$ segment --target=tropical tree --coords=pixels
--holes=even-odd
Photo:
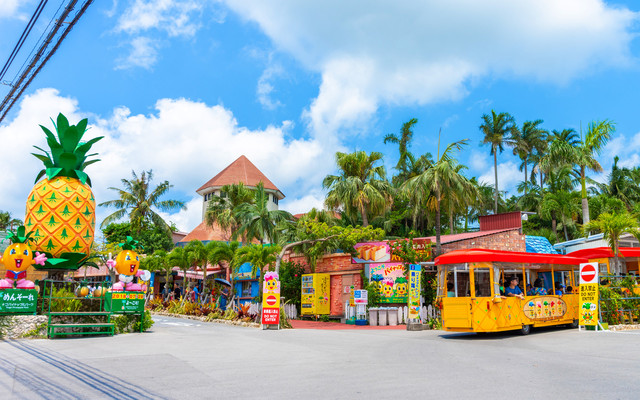
[[[597,172],[602,172],[603,169],[595,157],[600,154],[602,150],[615,131],[615,122],[608,120],[594,121],[589,123],[586,134],[579,146],[574,148],[574,162],[579,169],[581,186],[582,206],[583,224],[589,224],[589,210],[586,183],[586,170]]]
[[[603,233],[603,237],[608,243],[614,255],[614,264],[613,273],[618,276],[621,272],[621,268],[619,244],[619,240],[622,235],[626,233],[631,234],[640,241],[640,228],[637,219],[629,213],[613,214],[605,212],[601,214],[598,218],[583,225],[583,235],[588,235],[590,231],[595,231]]]
[[[227,239],[230,239],[233,233],[237,230],[240,225],[234,214],[233,210],[245,203],[254,204],[254,194],[253,190],[246,187],[242,182],[236,184],[224,185],[221,189],[221,196],[214,195],[209,202],[205,214],[205,223],[212,228],[216,223],[223,231],[228,233]]]
[[[494,213],[498,213],[498,198],[499,194],[498,183],[497,155],[503,151],[505,142],[516,129],[515,120],[509,113],[497,113],[492,109],[491,115],[485,114],[482,117],[483,123],[478,127],[485,136],[481,144],[486,144],[491,146],[490,154],[494,157],[495,191],[494,198]]]
[[[8,212],[0,211],[0,230],[14,230],[14,227],[19,227],[17,226],[23,225],[23,221],[19,219],[15,218],[12,217],[10,212]]]
[[[175,247],[168,255],[168,261],[171,265],[171,267],[178,267],[183,273],[183,293],[185,293],[186,288],[187,276],[187,272],[192,265],[189,255],[189,252],[182,247]]]
[[[168,254],[165,250],[156,250],[153,254],[143,258],[140,264],[140,268],[147,270],[151,272],[159,272],[163,274],[165,278],[165,284],[170,290],[170,278],[172,274],[173,270],[173,264],[169,261]]]
[[[150,186],[153,176],[152,170],[144,171],[139,176],[132,170],[132,179],[122,179],[123,189],[111,187],[108,188],[118,193],[118,199],[114,200],[110,200],[99,204],[98,206],[118,208],[115,212],[106,217],[102,223],[101,229],[127,215],[131,224],[135,232],[139,233],[142,229],[152,223],[169,231],[170,227],[154,209],[155,208],[165,212],[176,210],[187,210],[184,202],[176,200],[159,200],[174,186],[165,180],[153,189]]]
[[[391,134],[386,135],[384,139],[384,144],[390,143],[398,145],[399,151],[399,159],[395,169],[400,172],[394,177],[394,181],[401,182],[407,179],[408,170],[411,154],[409,150],[413,136],[413,126],[419,121],[415,118],[413,118],[403,124],[399,135]]]
[[[507,141],[509,145],[513,147],[513,154],[518,156],[521,160],[520,170],[524,172],[524,182],[528,182],[529,178],[528,171],[528,166],[530,162],[530,155],[534,152],[540,141],[544,141],[548,132],[540,127],[544,120],[539,119],[534,121],[525,121],[520,129],[513,129],[511,132],[511,136]],[[525,184],[524,189],[524,193],[526,197],[528,187]]]
[[[358,213],[362,218],[362,225],[366,227],[369,223],[369,216],[381,215],[391,206],[392,198],[392,187],[386,179],[386,173],[383,165],[376,165],[383,157],[381,153],[375,152],[368,154],[364,151],[357,151],[353,153],[346,153],[336,152],[336,159],[341,175],[327,175],[323,181],[323,187],[329,190],[325,202],[326,206],[331,210],[335,210],[341,207],[353,219]]]
[[[624,203],[628,211],[631,211],[634,205],[640,202],[640,169],[637,167],[633,169],[618,166],[619,157],[615,156],[611,171],[605,183],[589,180],[589,183],[595,186],[595,190],[590,190],[597,195],[603,195],[610,198],[614,198]]]
[[[455,157],[455,153],[463,148],[467,143],[469,139],[465,139],[449,144],[441,155],[438,143],[438,154],[434,163],[430,166],[421,174],[408,180],[402,185],[401,190],[426,200],[426,205],[430,210],[435,212],[436,250],[438,256],[441,252],[441,204],[446,194],[450,194],[456,191],[463,191],[467,186],[471,186],[470,181],[459,172],[458,163]]]
[[[243,263],[250,263],[252,267],[252,276],[255,280],[259,270],[259,277],[260,281],[259,288],[259,299],[262,300],[262,290],[265,268],[267,266],[275,263],[276,259],[276,254],[280,251],[280,247],[276,245],[253,245],[244,246],[239,248],[236,253],[236,259],[235,263],[236,267],[234,274],[238,273],[238,269]]]
[[[203,274],[202,283],[202,292],[200,298],[201,302],[204,298],[204,295],[206,291],[207,267],[210,253],[215,246],[215,242],[210,242],[206,245],[198,240],[191,240],[185,247],[185,251],[187,252],[187,256],[190,265],[198,267],[202,270]]]
[[[233,210],[234,218],[241,224],[231,237],[235,240],[239,235],[245,237],[249,241],[256,239],[263,243],[269,241],[273,243],[277,242],[279,233],[276,226],[280,223],[294,218],[289,212],[282,210],[268,210],[269,195],[265,190],[262,182],[259,182],[254,193],[254,203],[242,203]]]
[[[209,264],[214,265],[218,264],[226,270],[226,276],[227,280],[232,281],[232,271],[238,267],[236,256],[237,251],[240,247],[240,243],[236,241],[232,242],[211,242],[208,244],[214,244],[210,251],[208,260]],[[229,299],[233,297],[233,284],[230,289]]]

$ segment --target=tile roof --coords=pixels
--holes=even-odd
[[[554,254],[560,254],[554,248],[546,237],[538,236],[533,236],[525,235],[526,248],[526,252],[531,253]]]
[[[216,223],[213,228],[209,226],[204,222],[202,222],[188,234],[185,237],[181,239],[179,243],[187,243],[193,240],[206,241],[229,241],[231,236],[229,232],[223,231]]]
[[[200,193],[203,190],[212,187],[219,187],[230,184],[237,184],[241,182],[250,187],[256,187],[259,182],[263,182],[265,189],[280,191],[250,160],[246,156],[242,155],[220,172],[199,188],[196,192]]]
[[[492,230],[484,231],[468,232],[456,234],[446,235],[441,235],[441,244],[445,244],[485,236],[513,230],[517,230],[519,228],[507,228],[505,229]],[[437,241],[435,236],[426,237],[434,243]]]

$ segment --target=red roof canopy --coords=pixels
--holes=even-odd
[[[569,255],[575,257],[582,257],[590,259],[601,258],[610,258],[615,257],[610,247],[595,247],[597,248],[583,249],[574,251],[568,254]],[[619,249],[623,257],[640,257],[640,248],[620,247]]]
[[[549,264],[562,265],[576,265],[588,262],[586,258],[575,257],[565,255],[516,252],[482,249],[470,249],[466,250],[456,250],[439,256],[435,260],[435,265],[442,265],[475,262],[499,262],[522,263]]]

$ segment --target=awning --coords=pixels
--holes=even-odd
[[[521,252],[513,252],[496,250],[480,249],[470,249],[466,250],[457,250],[441,255],[435,259],[435,265],[442,265],[475,262],[503,262],[527,264],[533,264],[576,265],[589,262],[586,258],[552,254],[541,254]]]
[[[187,279],[203,279],[203,273],[201,269],[197,269],[197,270],[192,267],[191,269],[187,270],[186,275]],[[215,267],[209,266],[207,268],[207,277],[208,277],[217,273],[221,273],[223,271],[222,268],[216,265]],[[184,272],[178,267],[173,267],[173,271],[177,271],[177,276],[184,277]]]
[[[610,258],[615,257],[610,247],[595,247],[597,248],[583,249],[577,250],[572,252],[568,254],[570,256],[588,258],[586,259],[606,258]],[[628,258],[636,257],[640,257],[640,248],[620,247],[619,250],[623,257]]]

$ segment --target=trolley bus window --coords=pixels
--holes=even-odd
[[[490,268],[474,268],[475,293],[474,297],[490,297],[491,295]]]
[[[454,267],[449,267],[447,277],[447,286],[452,289],[447,288],[447,292],[454,292],[446,295],[449,297],[470,297],[470,285],[469,272],[468,267],[464,266],[458,266]],[[452,288],[450,284],[453,284]]]

